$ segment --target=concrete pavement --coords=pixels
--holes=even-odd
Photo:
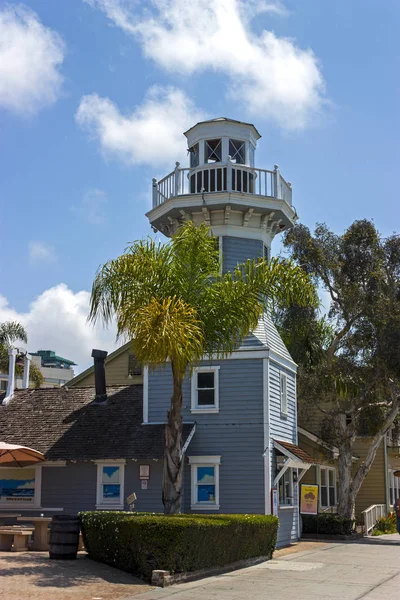
[[[266,563],[235,572],[190,583],[178,585],[163,589],[158,589],[135,596],[135,600],[163,600],[168,597],[174,600],[249,600],[362,600],[400,600],[400,536],[395,534],[346,543],[324,544],[315,548],[296,553],[287,553]],[[124,600],[131,599],[128,594]]]

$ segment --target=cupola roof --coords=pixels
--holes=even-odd
[[[197,123],[186,131],[184,133],[185,137],[197,127],[201,125],[206,124],[222,122],[226,122],[234,124],[243,125],[250,127],[254,130],[256,139],[260,139],[261,135],[258,131],[253,124],[232,119],[225,117],[220,117],[212,119],[203,121]]]

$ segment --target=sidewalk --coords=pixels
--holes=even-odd
[[[281,550],[276,553],[273,560],[247,569],[186,584],[177,585],[170,588],[154,590],[134,597],[135,600],[163,600],[171,597],[175,600],[251,600],[265,600],[269,598],[276,600],[287,600],[291,598],[298,600],[385,600],[400,600],[400,536],[395,534],[386,536],[366,538],[357,542],[339,543],[326,543],[306,542],[302,543],[307,549],[296,553],[290,548]],[[130,600],[132,596],[128,595],[122,600]]]

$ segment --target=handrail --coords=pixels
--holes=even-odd
[[[229,160],[227,162],[207,164],[194,168],[181,168],[178,161],[174,170],[159,181],[153,178],[153,209],[173,197],[182,195],[199,194],[206,192],[236,192],[242,194],[249,194],[266,197],[271,197],[286,201],[290,205],[292,205],[292,186],[281,176],[277,164],[273,171],[234,163]]]
[[[375,504],[362,511],[362,514],[364,518],[364,523],[367,534],[374,528],[377,522],[378,518],[383,517],[387,515],[387,506],[384,504]]]

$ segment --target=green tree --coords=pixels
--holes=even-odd
[[[301,422],[310,422],[316,410],[321,416],[320,434],[324,440],[339,448],[338,471],[338,511],[341,516],[353,517],[355,508],[355,499],[366,476],[370,469],[383,438],[396,420],[400,407],[400,240],[396,234],[383,240],[370,220],[355,221],[343,235],[336,235],[324,225],[317,225],[313,236],[304,225],[297,226],[286,235],[284,243],[294,258],[330,296],[330,306],[328,317],[321,319],[316,311],[299,308],[282,312],[278,321],[283,337],[299,363],[299,413]],[[354,442],[359,435],[370,437],[368,454],[353,474],[352,458]]]
[[[23,325],[15,321],[9,321],[0,323],[0,372],[8,373],[9,365],[8,349],[18,342],[22,342],[26,344],[28,341],[26,330]],[[37,389],[44,381],[43,376],[38,367],[33,363],[30,364],[30,380]],[[16,365],[16,375],[23,376],[23,367],[20,365]]]
[[[216,242],[204,224],[197,228],[190,222],[181,227],[168,244],[160,245],[151,240],[139,241],[130,246],[124,254],[101,267],[97,273],[92,288],[90,318],[93,322],[100,317],[107,325],[115,316],[118,334],[132,340],[133,350],[140,361],[153,367],[170,361],[173,378],[173,390],[165,431],[165,451],[163,481],[163,500],[165,513],[175,513],[180,511],[183,463],[181,451],[182,429],[182,385],[186,371],[206,355],[224,357],[230,354],[257,324],[259,318],[271,299],[285,305],[294,300],[305,305],[314,301],[313,287],[303,270],[288,261],[272,260],[269,264],[262,260],[250,261],[237,267],[233,273],[220,274],[219,254]]]

